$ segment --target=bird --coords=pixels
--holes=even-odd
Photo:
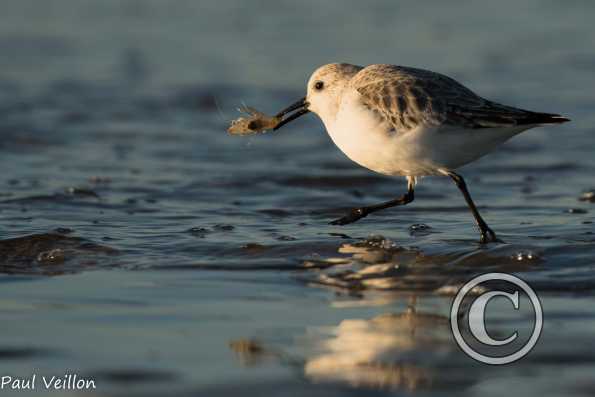
[[[452,78],[440,73],[418,68],[386,64],[373,64],[365,67],[344,63],[330,63],[316,69],[307,82],[307,95],[275,115],[282,121],[275,126],[275,130],[308,113],[314,113],[320,118],[335,145],[349,158],[357,164],[383,175],[407,177],[407,191],[397,198],[381,203],[354,208],[344,216],[331,222],[332,225],[348,225],[378,211],[411,203],[414,199],[415,186],[421,176],[449,176],[461,192],[480,232],[480,244],[500,241],[482,217],[472,199],[463,176],[457,172],[459,168],[478,159],[519,133],[538,126],[568,122],[568,118],[558,114],[535,112],[501,104],[485,99]]]

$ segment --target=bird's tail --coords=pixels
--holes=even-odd
[[[523,118],[522,124],[559,124],[571,121],[570,119],[565,117],[558,114],[540,113],[536,113],[532,112],[531,114]]]

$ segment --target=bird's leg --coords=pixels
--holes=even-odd
[[[414,185],[412,181],[408,181],[408,189],[407,193],[395,199],[374,205],[356,208],[352,209],[349,214],[343,217],[329,223],[333,225],[346,225],[357,221],[360,219],[365,217],[371,213],[384,209],[396,206],[408,204],[414,200]]]
[[[467,189],[467,187],[463,177],[453,172],[449,172],[448,175],[453,179],[455,183],[462,193],[464,197],[466,202],[470,209],[480,230],[481,235],[480,239],[480,243],[485,244],[483,243],[495,242],[499,241],[491,228],[487,224],[483,219],[479,213]]]

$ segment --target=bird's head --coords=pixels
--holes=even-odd
[[[362,67],[354,65],[342,63],[333,63],[319,67],[311,76],[307,84],[307,96],[277,114],[277,116],[281,117],[295,111],[280,122],[275,129],[277,129],[300,116],[309,112],[315,113],[326,123],[334,119],[338,110],[341,94],[349,82],[352,77],[360,71]]]

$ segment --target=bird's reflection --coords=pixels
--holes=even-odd
[[[338,249],[339,255],[327,258],[314,258],[304,261],[305,277],[309,283],[341,292],[331,302],[331,307],[339,309],[356,308],[407,307],[399,311],[389,310],[386,314],[343,319],[332,327],[308,326],[298,342],[285,346],[267,346],[266,341],[236,341],[230,345],[244,364],[253,365],[274,359],[281,364],[298,368],[308,381],[346,384],[354,387],[402,390],[410,392],[422,390],[455,390],[472,385],[478,377],[481,367],[468,364],[470,359],[459,350],[452,337],[448,315],[451,297],[465,281],[477,273],[492,270],[510,271],[527,270],[541,263],[539,252],[521,256],[517,253],[527,249],[512,245],[494,245],[487,249],[461,245],[424,251],[414,248],[404,248],[382,237],[372,237],[367,239],[344,243]],[[433,300],[431,305],[420,305],[419,301]]]
[[[368,319],[352,319],[344,320],[336,327],[326,330],[327,335],[319,340],[321,352],[309,358],[304,367],[305,376],[314,381],[338,381],[345,382],[353,386],[362,386],[380,388],[400,388],[411,390],[432,386],[434,378],[434,370],[428,363],[435,363],[438,358],[450,352],[454,347],[450,341],[447,318],[433,314],[419,313],[414,308],[410,308],[401,314],[387,314]]]
[[[232,342],[230,346],[244,365],[254,365],[275,357],[280,363],[299,367],[305,378],[312,382],[344,383],[354,387],[404,390],[411,391],[429,389],[445,383],[452,382],[451,373],[456,367],[455,362],[460,358],[460,354],[451,339],[447,317],[429,313],[420,313],[411,307],[400,313],[388,313],[368,319],[344,319],[335,327],[310,327],[302,339],[309,341],[310,345],[306,349],[305,357],[292,357],[284,352],[284,347],[268,347],[262,342],[250,341],[248,349],[245,340]],[[286,345],[287,350],[295,348]]]

